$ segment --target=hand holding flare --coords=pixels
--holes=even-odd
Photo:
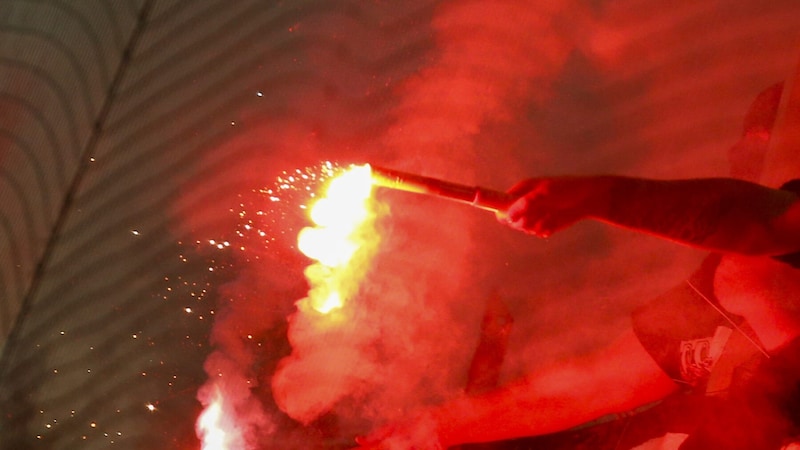
[[[608,186],[603,177],[587,178],[563,176],[565,177],[554,177],[532,178],[521,181],[509,190],[506,195],[515,200],[505,210],[497,212],[498,220],[517,230],[540,237],[545,238],[583,219],[600,217],[607,208],[609,200]]]

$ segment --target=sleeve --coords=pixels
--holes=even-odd
[[[711,370],[730,336],[731,326],[724,316],[718,312],[721,308],[713,295],[713,276],[720,259],[719,255],[714,254],[706,258],[698,269],[686,283],[673,289],[636,310],[632,316],[633,330],[642,344],[668,376],[687,390],[702,392],[710,376]],[[728,314],[738,322],[742,319]]]
[[[800,252],[791,253],[783,255],[775,256],[774,259],[778,260],[796,268],[800,268]],[[800,196],[800,179],[793,179],[783,184],[780,188],[782,190],[786,190],[794,193]]]

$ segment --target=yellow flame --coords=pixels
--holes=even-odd
[[[298,236],[298,247],[304,254],[317,261],[305,271],[311,285],[307,300],[312,308],[321,313],[326,314],[343,306],[348,298],[355,293],[359,280],[365,272],[364,260],[378,239],[378,234],[373,227],[374,205],[371,200],[372,186],[372,174],[369,165],[352,166],[342,174],[332,179],[323,197],[311,206],[308,214],[315,226],[302,229]]]

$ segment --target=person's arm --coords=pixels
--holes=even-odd
[[[582,219],[592,219],[676,241],[687,245],[715,251],[759,255],[779,255],[800,250],[800,202],[797,195],[789,191],[779,190],[732,178],[715,178],[676,180],[659,180],[614,176],[539,178],[525,180],[508,192],[520,198],[499,215],[499,219],[514,228],[545,237]]]
[[[428,409],[416,419],[384,428],[359,441],[363,448],[374,449],[408,448],[437,448],[435,443],[422,439],[434,439],[443,447],[466,443],[486,442],[546,434],[571,428],[608,414],[628,411],[660,399],[677,390],[677,386],[657,365],[630,330],[624,336],[604,350],[591,355],[555,364],[517,381],[482,395],[472,396],[464,395],[445,404]]]

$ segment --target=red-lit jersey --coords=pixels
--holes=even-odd
[[[747,378],[747,374],[758,364],[763,357],[760,344],[743,319],[724,310],[717,301],[713,293],[713,276],[720,259],[719,255],[710,255],[684,285],[635,311],[632,318],[634,331],[645,348],[665,372],[678,384],[694,394],[724,394],[732,384]]]

